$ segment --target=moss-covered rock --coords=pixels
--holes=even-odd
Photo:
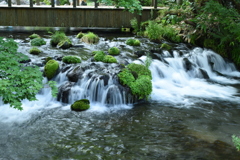
[[[160,45],[162,46],[160,48],[168,51],[172,49],[172,48],[173,47],[168,44],[164,43]]]
[[[47,42],[43,39],[41,38],[35,38],[31,40],[31,46],[39,46],[47,44],[45,43]]]
[[[128,39],[126,42],[127,45],[134,46],[140,46],[141,43],[140,42],[138,39]]]
[[[81,63],[81,62],[80,58],[73,56],[64,56],[62,60],[63,62],[68,64],[77,63]]]
[[[64,49],[67,49],[71,47],[72,45],[72,44],[71,40],[67,37],[66,37],[60,41],[57,45],[57,47]]]
[[[45,75],[48,79],[52,79],[55,75],[56,74],[59,67],[59,63],[55,60],[49,60],[46,64],[44,68],[44,71]]]
[[[51,46],[56,47],[59,43],[60,42],[66,38],[66,37],[65,33],[58,31],[54,33],[51,37],[51,38],[50,42]]]
[[[30,39],[41,38],[39,35],[34,33],[35,34],[30,35],[29,37]]]
[[[94,44],[99,42],[99,38],[98,35],[95,34],[91,32],[90,32],[86,34],[84,34],[84,35],[81,39],[81,41],[89,44]]]
[[[86,110],[90,108],[90,103],[88,99],[83,99],[76,101],[71,105],[71,109],[75,111],[82,111]]]
[[[117,63],[117,62],[116,58],[110,55],[105,55],[103,59],[103,62],[108,63]]]
[[[108,53],[111,55],[119,55],[120,54],[120,50],[116,47],[112,47],[108,49]]]
[[[81,39],[85,34],[81,32],[77,34],[76,38]]]
[[[41,50],[36,47],[32,47],[29,52],[31,54],[35,55],[39,55],[41,52]]]
[[[96,51],[94,56],[94,60],[97,61],[103,61],[105,56],[107,55],[102,51]]]
[[[152,91],[152,85],[151,78],[152,80],[151,72],[146,66],[139,64],[135,64],[133,63],[128,65],[123,69],[122,70],[118,75],[119,80],[122,85],[125,85],[129,87],[133,95],[140,99],[148,98]]]

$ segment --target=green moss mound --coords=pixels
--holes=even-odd
[[[35,55],[39,55],[41,52],[41,50],[36,47],[32,47],[29,52],[31,54]]]
[[[112,47],[108,49],[108,53],[111,55],[119,55],[120,54],[120,50],[116,47]]]
[[[118,77],[120,81],[121,84],[124,85],[128,86],[131,90],[132,94],[136,96],[139,100],[140,99],[148,98],[152,91],[152,85],[151,78],[152,80],[151,72],[146,66],[139,64],[135,64],[134,63],[127,65],[118,75]]]
[[[110,55],[106,55],[105,57],[104,55],[103,62],[108,63],[117,63],[117,62],[116,58]]]
[[[58,44],[60,42],[65,39],[66,39],[66,37],[65,33],[58,31],[54,33],[51,37],[51,38],[50,42],[51,46],[56,47]]]
[[[80,58],[73,56],[64,56],[62,60],[64,63],[70,64],[77,63],[81,63],[81,62]]]
[[[31,40],[31,46],[41,46],[46,44],[46,40],[45,42],[42,38],[35,38]]]
[[[41,38],[39,35],[34,33],[35,34],[30,35],[29,37],[30,39]]]
[[[81,32],[77,34],[76,38],[81,39],[85,34]]]
[[[82,39],[81,37],[82,42],[84,42],[90,44],[94,44],[99,42],[99,38],[98,35],[95,34],[91,32],[88,33],[83,35]]]
[[[81,100],[76,101],[71,105],[71,109],[75,111],[82,111],[86,110],[90,108],[90,104],[89,100],[85,99],[81,99]]]
[[[59,67],[59,63],[55,60],[49,60],[46,64],[44,68],[44,71],[45,75],[48,79],[52,79],[55,75]]]
[[[128,39],[126,42],[127,45],[134,46],[140,46],[141,43],[140,42],[138,39]]]
[[[97,61],[103,61],[106,54],[102,51],[95,51],[94,60]]]

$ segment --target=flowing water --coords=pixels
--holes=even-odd
[[[47,44],[39,48],[44,52],[37,56],[33,56],[28,53],[31,47],[28,37],[32,32],[24,33],[8,32],[0,35],[8,38],[12,36],[19,45],[19,51],[27,55],[32,59],[32,63],[41,65],[42,57],[57,57],[65,55],[76,55],[81,57],[82,61],[81,66],[84,70],[79,80],[71,85],[71,90],[68,97],[59,101],[52,97],[49,88],[44,88],[37,96],[38,101],[31,102],[23,100],[23,111],[18,111],[0,102],[0,160],[99,160],[127,159],[142,160],[149,159],[168,160],[240,160],[240,154],[233,145],[231,138],[232,134],[240,135],[240,98],[239,94],[240,84],[240,73],[236,69],[233,64],[225,60],[217,54],[209,50],[198,47],[190,47],[184,44],[175,44],[172,52],[159,49],[159,45],[144,38],[139,38],[142,46],[138,47],[126,46],[125,41],[129,38],[133,38],[133,35],[123,33],[119,35],[104,33],[99,33],[100,41],[97,45],[91,45],[80,42],[75,37],[77,33],[73,32],[68,35],[75,45],[67,50],[50,47],[50,35],[41,33]],[[134,53],[138,51],[151,51],[152,61],[150,68],[152,75],[153,92],[148,102],[132,103],[134,100],[121,88],[116,80],[115,75],[121,70],[117,64],[105,64],[101,62],[93,62],[89,53],[95,50],[106,50],[114,46],[121,48],[121,55],[116,57],[119,63],[125,64],[132,63],[145,63],[146,56],[137,57]],[[90,98],[91,108],[83,112],[75,112],[70,110],[71,103],[82,98]],[[69,83],[67,74],[79,65],[67,66],[61,63],[61,68],[66,68],[54,78],[60,87]],[[108,73],[107,79],[101,78],[102,73]]]

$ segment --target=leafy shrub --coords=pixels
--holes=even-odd
[[[76,101],[71,105],[71,109],[75,111],[82,111],[86,110],[90,108],[90,104],[89,100],[85,99],[81,99],[81,100]]]
[[[31,45],[34,46],[38,46],[45,45],[46,44],[46,40],[45,42],[42,38],[35,38],[31,40]]]
[[[147,67],[143,65],[137,64],[132,63],[132,64],[127,65],[126,68],[122,69],[122,70],[118,75],[119,80],[122,85],[124,85],[128,86],[131,90],[132,94],[136,96],[137,98],[141,99],[148,98],[152,91],[152,85],[151,78],[152,80],[151,72]]]
[[[42,38],[37,34],[33,34],[28,37],[31,39],[38,38]]]
[[[117,63],[117,62],[116,58],[110,55],[105,55],[103,59],[103,62],[108,63]]]
[[[36,55],[40,55],[38,54],[41,53],[41,50],[36,47],[32,47],[34,48],[31,48],[29,52],[30,52],[30,54]]]
[[[63,62],[69,64],[76,63],[80,63],[81,62],[80,58],[73,56],[64,56],[62,60]]]
[[[238,137],[235,135],[233,135],[232,138],[232,140],[237,150],[240,151],[240,137]]]
[[[83,42],[91,44],[94,44],[99,42],[99,37],[95,34],[91,32],[88,33],[83,35],[83,37],[81,39]]]
[[[55,60],[49,60],[46,64],[44,68],[44,71],[45,75],[48,79],[52,79],[55,75],[59,67],[59,63]]]
[[[112,47],[108,49],[109,54],[112,55],[117,55],[121,52],[120,51],[117,47]]]

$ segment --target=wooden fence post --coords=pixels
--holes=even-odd
[[[76,8],[76,0],[73,0],[73,8]]]
[[[51,7],[54,8],[55,6],[55,1],[53,0],[51,0]]]
[[[12,4],[11,0],[8,0],[8,7],[11,7],[12,5]]]
[[[33,0],[30,0],[29,5],[30,3],[30,8],[34,7],[33,6]]]

